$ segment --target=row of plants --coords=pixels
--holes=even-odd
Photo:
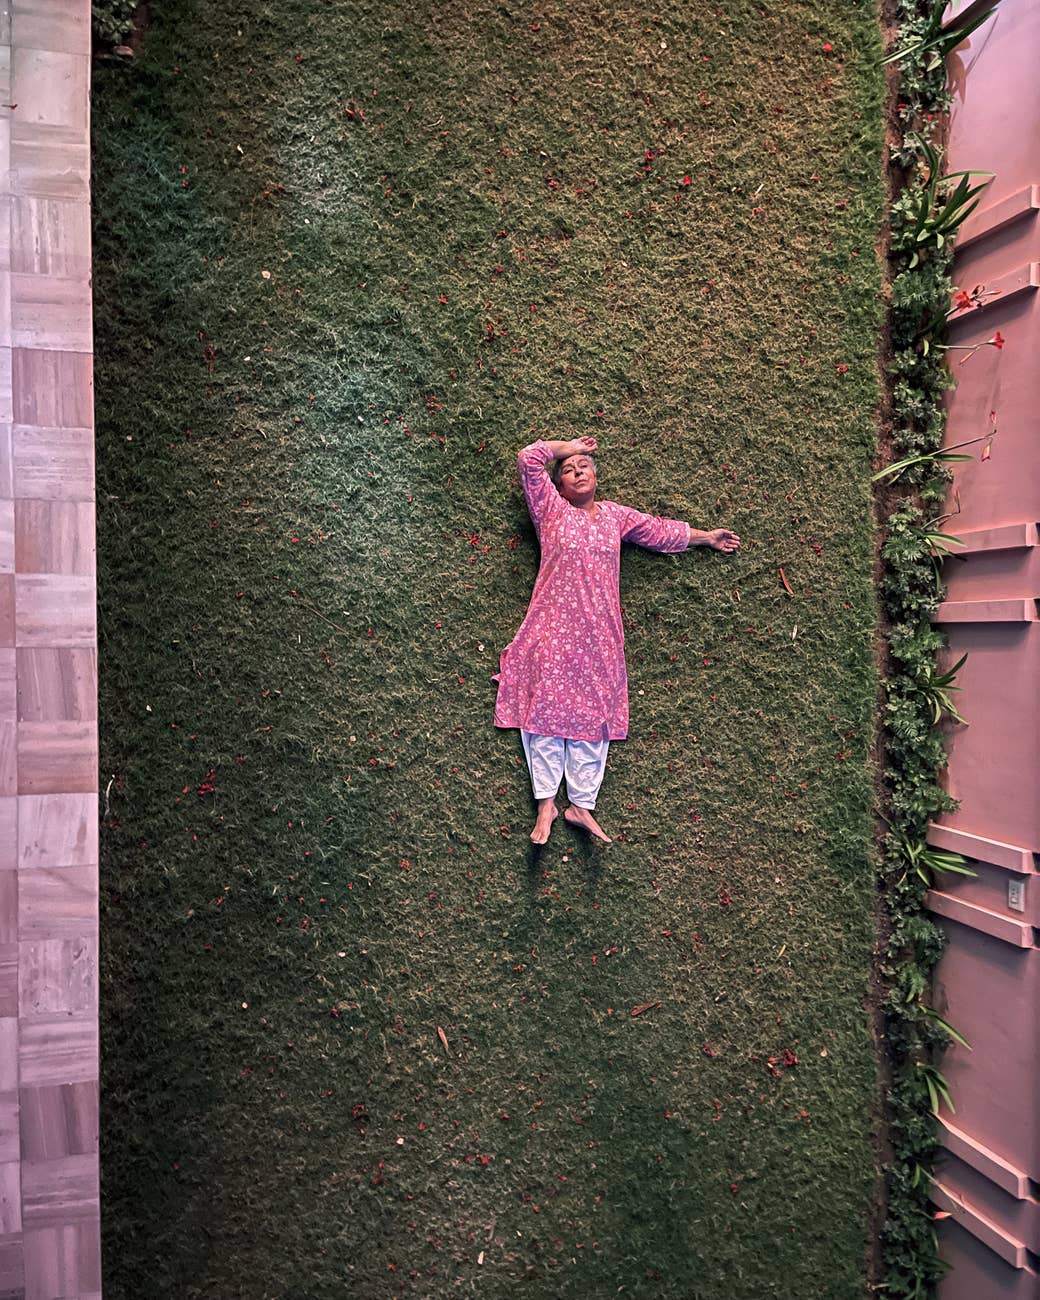
[[[134,29],[134,15],[138,5],[138,0],[92,0],[91,7],[92,28],[95,39],[104,46],[118,46]]]
[[[956,24],[943,26],[946,0],[897,0],[898,37],[888,61],[899,64],[898,113],[901,137],[890,149],[897,191],[891,210],[891,462],[876,475],[884,524],[882,602],[889,637],[884,720],[886,799],[882,883],[890,927],[883,959],[885,1029],[892,1075],[888,1106],[892,1156],[888,1165],[883,1288],[891,1296],[927,1297],[943,1274],[930,1196],[931,1168],[938,1149],[936,1118],[941,1104],[954,1105],[938,1062],[951,1042],[969,1043],[929,1005],[930,978],[944,947],[944,934],[924,909],[924,895],[944,874],[973,874],[963,857],[934,849],[926,841],[930,821],[957,806],[939,782],[946,760],[943,723],[963,722],[951,694],[964,659],[942,671],[937,662],[946,640],[931,620],[944,594],[942,561],[958,545],[945,510],[953,463],[973,459],[963,443],[943,450],[945,423],[944,395],[954,382],[948,363],[947,323],[953,312],[981,304],[985,290],[956,291],[951,279],[952,241],[989,182],[974,172],[945,172],[942,133],[950,103],[945,57],[993,14],[995,3]],[[985,442],[984,459],[996,428],[970,442]],[[1004,347],[999,333],[979,346]]]

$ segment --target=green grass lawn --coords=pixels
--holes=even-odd
[[[874,6],[841,0],[599,8],[595,4],[155,3],[141,53],[96,67],[94,180],[102,770],[103,1109],[106,1296],[114,1297],[608,1297],[726,1300],[864,1295],[876,1201],[877,1064],[867,1008],[874,929],[872,827],[876,620],[870,480],[879,395],[882,74]],[[743,536],[741,556],[625,554],[622,569],[632,712],[631,740],[614,746],[597,814],[618,841],[602,851],[558,828],[541,856],[527,842],[533,812],[517,734],[493,730],[491,673],[525,612],[538,558],[514,472],[524,442],[585,433],[601,441],[601,496]]]

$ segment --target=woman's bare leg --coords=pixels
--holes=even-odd
[[[564,819],[570,825],[583,828],[596,838],[603,842],[608,844],[612,842],[611,838],[605,833],[593,816],[591,811],[572,803],[564,812]]]
[[[567,790],[571,805],[564,812],[565,821],[570,825],[583,828],[596,838],[605,843],[612,842],[594,818],[592,811],[595,807],[599,790],[604,776],[610,740],[590,741],[566,740],[565,745],[565,771]]]
[[[552,824],[559,812],[553,796],[538,801],[538,812],[535,824],[530,836],[533,843],[544,844],[548,839]]]

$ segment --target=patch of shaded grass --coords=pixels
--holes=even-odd
[[[103,776],[115,775],[103,838],[103,1186],[109,1295],[432,1297],[516,1284],[537,1296],[747,1297],[863,1294],[871,1193],[875,1069],[864,1004],[871,949],[870,754],[875,693],[869,473],[878,393],[881,82],[873,9],[838,3],[603,12],[587,5],[528,10],[304,4],[159,7],[138,62],[96,71],[95,248]],[[743,535],[742,556],[623,557],[633,739],[614,748],[600,809],[618,841],[606,854],[557,830],[541,856],[526,845],[530,806],[516,735],[492,729],[490,674],[525,610],[537,559],[512,467],[531,433],[600,437],[605,496]]]

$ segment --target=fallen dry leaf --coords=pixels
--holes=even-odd
[[[438,1036],[444,1048],[446,1055],[450,1057],[450,1049],[448,1040],[442,1027],[438,1026],[437,1031]]]
[[[660,1008],[662,1004],[659,1001],[642,1004],[632,1009],[631,1016],[635,1017],[653,1009]]]

